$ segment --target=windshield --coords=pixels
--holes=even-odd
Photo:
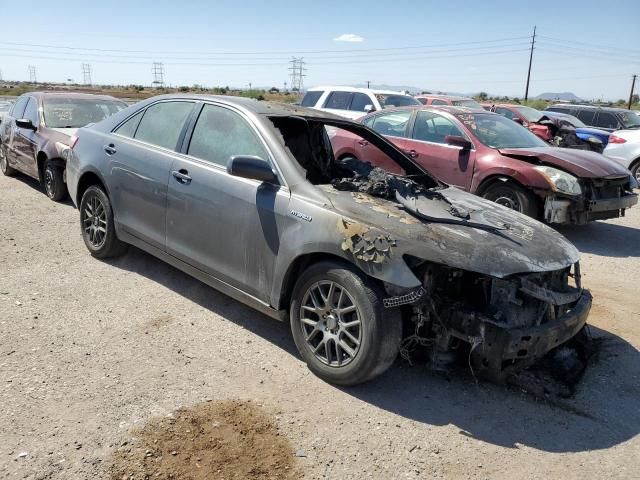
[[[525,117],[528,122],[538,122],[543,115],[542,112],[533,108],[525,106],[514,107],[521,115]]]
[[[96,123],[125,108],[127,105],[123,102],[105,99],[50,98],[44,98],[43,113],[45,125],[50,128],[78,128],[83,127],[91,123]]]
[[[482,105],[472,99],[465,99],[463,100],[453,100],[452,103],[455,106],[470,108],[479,109],[483,109]]]
[[[497,114],[483,113],[466,113],[456,115],[457,117],[478,140],[485,145],[491,148],[499,149],[510,148],[520,148],[549,147],[549,145],[532,133],[526,128],[507,118]]]
[[[382,108],[397,107],[416,105],[422,105],[419,101],[413,97],[407,95],[395,94],[375,94]]]
[[[640,116],[636,115],[635,113],[630,111],[626,111],[619,114],[620,119],[624,127],[628,129],[633,129],[640,128]]]

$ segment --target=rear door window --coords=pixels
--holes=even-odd
[[[193,102],[183,102],[174,101],[154,104],[147,108],[142,118],[135,134],[134,138],[143,141],[171,150],[175,150],[179,138],[185,122],[192,110],[193,106]]]
[[[614,129],[619,128],[619,122],[615,114],[607,112],[602,112],[598,112],[594,125],[598,127],[605,128]]]
[[[344,110],[348,110],[350,105],[352,96],[352,92],[336,91],[330,93],[324,105],[324,108]]]
[[[376,116],[371,128],[381,135],[385,135],[406,138],[407,136],[407,127],[413,111],[407,110],[408,111],[397,112],[393,112]]]
[[[365,112],[365,107],[369,106],[373,106],[373,101],[369,97],[369,96],[363,93],[355,92],[353,95],[350,107],[350,110],[355,111]]]
[[[314,107],[324,92],[322,91],[308,91],[303,98],[301,102],[301,106],[308,107]]]
[[[557,107],[553,106],[551,107],[547,107],[546,110],[556,112],[569,114],[570,112],[570,108],[562,107]]]
[[[506,108],[502,107],[496,107],[495,109],[495,113],[497,113],[506,117],[513,120],[516,116],[512,111]]]
[[[256,156],[268,161],[269,155],[257,134],[243,117],[230,109],[208,104],[203,107],[196,124],[188,148],[188,155],[225,167],[230,157],[239,155]]]
[[[437,99],[433,99],[431,103],[431,105],[448,105],[448,102],[443,100]]]
[[[118,134],[129,138],[133,138],[136,132],[137,127],[144,111],[140,111],[130,118],[125,122],[118,127],[114,132]]]
[[[581,120],[584,124],[589,125],[593,125],[594,120],[596,112],[593,110],[583,109],[585,110],[578,110],[577,114],[577,118]]]

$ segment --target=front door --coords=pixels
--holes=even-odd
[[[238,155],[253,155],[270,161],[271,156],[257,132],[241,114],[229,108],[206,103],[202,108],[185,152],[173,163],[169,180],[167,219],[167,251],[183,261],[264,301],[268,301],[272,283],[275,260],[280,248],[279,233],[283,222],[291,221],[288,215],[289,191],[286,187],[233,176],[227,173],[226,166],[230,157]]]
[[[16,164],[18,169],[38,179],[38,172],[36,156],[37,156],[38,131],[15,126],[15,134],[13,140],[13,145]],[[39,118],[37,102],[35,98],[30,97],[21,118],[30,120],[36,129],[39,127]]]
[[[412,132],[411,149],[417,153],[415,160],[423,166],[436,177],[444,182],[466,190],[470,189],[475,159],[475,150],[464,150],[457,146],[447,144],[445,140],[446,136],[466,136],[458,126],[447,117],[431,111],[422,110],[417,112]]]

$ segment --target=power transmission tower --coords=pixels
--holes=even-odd
[[[307,75],[303,72],[307,71],[304,67],[305,63],[303,57],[292,57],[292,59],[289,63],[292,65],[289,68],[291,79],[291,90],[294,92],[301,92],[304,87],[304,82],[303,78]]]
[[[152,70],[154,79],[152,83],[155,87],[164,88],[164,67],[163,63],[159,62],[154,62],[152,65]]]
[[[36,68],[35,66],[31,65],[29,65],[28,68],[29,73],[30,83],[37,83]]]
[[[536,26],[534,25],[533,35],[531,44],[530,55],[528,71],[527,78],[525,93],[524,100],[527,101],[528,99],[529,88],[530,80],[530,76],[532,64],[532,60],[535,42],[536,32]]]
[[[631,88],[628,105],[628,109],[630,110],[632,105],[634,92],[635,85],[636,79],[638,75],[634,74],[632,77],[632,83]]]
[[[91,65],[87,63],[83,63],[82,66],[82,71],[84,82],[85,85],[89,85],[89,87],[92,83],[91,74],[92,68],[91,70]]]

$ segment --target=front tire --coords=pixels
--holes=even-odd
[[[67,193],[66,185],[63,179],[63,168],[52,163],[51,161],[47,160],[44,166],[43,173],[43,182],[46,195],[53,201],[61,201],[66,197]]]
[[[364,382],[381,374],[390,367],[398,354],[402,333],[401,315],[398,309],[384,309],[382,302],[384,293],[381,287],[354,267],[334,262],[321,262],[311,266],[300,276],[293,291],[290,309],[290,319],[293,338],[300,353],[311,371],[319,377],[333,384],[348,386]]]
[[[534,218],[539,219],[540,214],[536,197],[530,192],[512,182],[507,181],[496,183],[488,188],[482,195],[482,197],[506,207]]]
[[[85,244],[91,255],[97,258],[105,258],[117,256],[124,254],[127,249],[127,244],[118,239],[115,230],[113,213],[108,196],[99,186],[92,185],[85,192],[82,197],[79,208],[80,212],[81,233]]]
[[[0,169],[5,176],[11,176],[15,175],[16,171],[16,170],[9,166],[7,157],[3,147],[0,144]]]
[[[631,172],[635,178],[638,182],[640,185],[640,160],[639,160],[630,168]]]

